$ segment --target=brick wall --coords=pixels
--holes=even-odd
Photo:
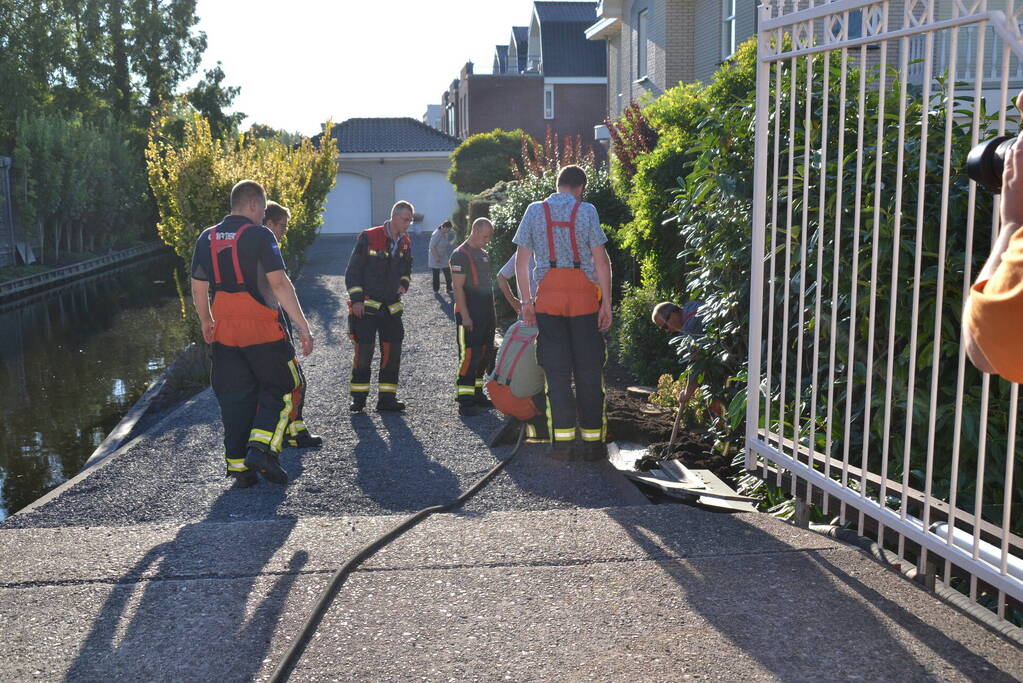
[[[534,136],[539,132],[541,139],[543,131],[543,78],[537,75],[473,75],[464,82],[464,90],[466,94],[467,116],[464,126],[466,137],[477,133],[488,132],[496,128],[507,130],[522,129]]]
[[[557,133],[560,138],[580,136],[584,147],[592,147],[598,160],[607,159],[603,147],[594,142],[594,126],[601,124],[605,116],[605,106],[607,89],[605,85],[583,84],[556,84],[554,87],[555,119],[543,121],[541,112],[541,123],[550,124],[553,133]],[[542,140],[545,135],[546,124],[544,130],[536,139]]]

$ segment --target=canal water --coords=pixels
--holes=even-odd
[[[0,375],[0,519],[10,515],[79,472],[86,460],[146,389],[188,343],[189,334],[173,272],[182,264],[173,253],[163,253],[81,280],[23,302],[0,305],[0,349],[4,370]]]

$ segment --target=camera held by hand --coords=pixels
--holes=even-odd
[[[1013,144],[1016,140],[1017,136],[1000,136],[980,143],[971,150],[967,157],[966,168],[969,177],[994,194],[998,194],[1001,190],[1005,160]]]

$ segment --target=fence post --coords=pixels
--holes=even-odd
[[[9,238],[10,248],[9,262],[1,265],[17,265],[17,249],[13,216],[13,207],[10,184],[10,171],[12,164],[11,157],[0,157],[0,223],[5,227]]]

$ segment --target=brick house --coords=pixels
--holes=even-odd
[[[648,97],[656,97],[680,82],[708,82],[721,63],[734,53],[737,46],[755,34],[757,0],[602,0],[597,7],[598,20],[587,28],[586,35],[592,41],[607,43],[607,112],[611,118],[617,117],[629,103],[648,93]]]
[[[412,118],[352,118],[332,128],[332,136],[340,151],[339,171],[335,186],[326,199],[322,233],[355,233],[388,220],[391,207],[398,200],[409,200],[416,208],[414,231],[430,231],[450,217],[457,205],[454,188],[447,180],[451,152],[460,144],[458,140]],[[313,138],[314,144],[319,144],[323,138],[321,133]]]
[[[475,74],[473,63],[467,63],[442,97],[441,130],[460,139],[498,128],[509,130],[520,128],[539,140],[543,140],[548,126],[562,138],[581,136],[583,143],[593,145],[593,128],[603,120],[606,103],[607,82],[605,45],[585,39],[585,30],[597,19],[595,2],[534,2],[529,26],[513,27],[508,44],[496,46],[492,74]],[[603,149],[596,145],[597,155],[603,155]]]

